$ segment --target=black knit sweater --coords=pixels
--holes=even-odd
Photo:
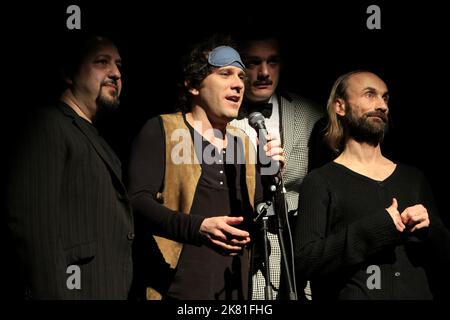
[[[299,216],[297,221],[295,237],[295,253],[297,274],[299,278],[311,280],[313,300],[348,299],[432,299],[434,295],[448,284],[448,269],[450,258],[450,234],[438,217],[430,188],[423,174],[416,169],[403,165],[398,165],[393,173],[383,181],[377,181],[357,173],[334,161],[308,174],[302,185],[299,203]],[[422,203],[427,209],[430,216],[430,227],[413,233],[397,231],[392,219],[386,210],[391,204],[394,197],[398,200],[400,214],[405,208]]]

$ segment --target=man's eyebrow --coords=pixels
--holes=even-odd
[[[95,59],[103,58],[107,58],[107,59],[111,60],[113,59],[112,55],[105,53],[100,53],[95,56]],[[120,63],[122,62],[122,58],[118,58],[114,60],[116,63]]]
[[[367,91],[374,92],[380,92],[380,91],[373,87],[372,87],[368,86],[370,87],[365,87],[363,90],[363,92]],[[384,91],[386,92],[382,92],[382,96],[389,96],[389,91]]]
[[[244,55],[244,59],[251,60],[261,60],[263,59],[259,56],[255,55]]]

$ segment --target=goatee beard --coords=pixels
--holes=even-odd
[[[120,100],[119,97],[115,97],[112,99],[108,99],[101,95],[99,95],[96,100],[97,109],[94,117],[93,122],[97,124],[98,124],[100,120],[100,123],[102,118],[108,118],[108,114],[114,113],[115,112],[112,112],[117,110],[120,104]]]
[[[387,131],[388,125],[388,120],[387,115],[378,111],[370,113],[365,114],[359,118],[355,116],[351,110],[342,118],[343,122],[344,132],[346,138],[352,138],[356,141],[360,143],[366,143],[370,145],[375,147],[381,144]],[[382,119],[383,123],[378,124],[372,124],[369,118],[371,116],[378,116]]]
[[[112,99],[108,99],[103,96],[104,95],[99,95],[96,100],[97,105],[98,109],[109,110],[114,110],[118,108],[120,104],[120,100],[119,97],[116,96]]]

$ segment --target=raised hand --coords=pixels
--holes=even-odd
[[[406,227],[407,231],[412,232],[420,229],[428,227],[430,223],[428,212],[426,208],[422,204],[418,204],[407,208],[401,213],[401,219],[403,223]]]
[[[396,228],[399,232],[403,232],[405,229],[405,225],[402,220],[402,219],[398,210],[398,203],[395,197],[392,199],[392,203],[390,207],[386,208],[387,211],[391,217],[396,227]]]

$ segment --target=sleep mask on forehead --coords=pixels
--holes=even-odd
[[[231,47],[227,46],[219,46],[212,50],[209,54],[208,59],[208,63],[213,66],[217,67],[234,66],[239,68],[245,71],[245,66],[241,59],[240,55],[236,50]]]

